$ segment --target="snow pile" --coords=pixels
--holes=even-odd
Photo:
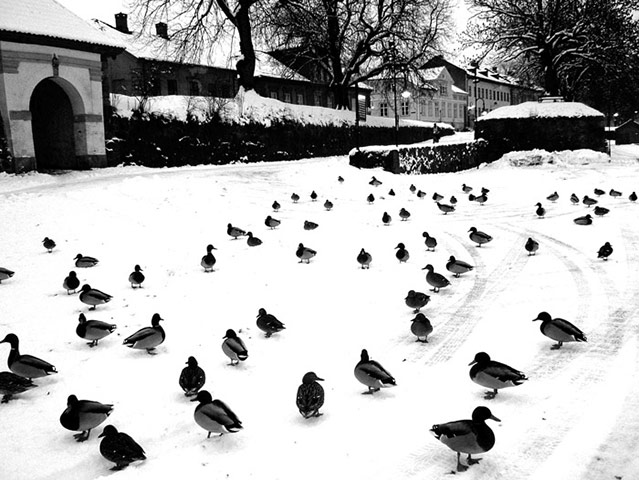
[[[516,105],[506,106],[498,108],[481,117],[480,120],[487,120],[513,118],[530,118],[543,117],[547,118],[556,117],[603,117],[604,114],[582,103],[576,102],[555,102],[551,103],[537,102],[526,102]]]
[[[545,150],[537,149],[529,151],[514,151],[506,154],[494,163],[498,165],[505,164],[515,167],[520,167],[550,165],[564,166],[571,165],[584,165],[610,162],[610,157],[604,153],[586,149],[549,152]]]

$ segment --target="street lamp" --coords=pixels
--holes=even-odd
[[[478,80],[477,76],[479,63],[475,60],[474,60],[470,62],[471,66],[470,70],[473,74],[474,93],[475,105],[475,114],[474,119],[475,123],[478,117],[478,113],[477,100],[478,102],[477,93],[477,86]]]
[[[399,120],[397,104],[397,83],[396,60],[396,54],[395,43],[394,38],[390,38],[390,47],[392,55],[392,79],[393,83],[392,88],[393,88],[394,108],[395,130],[394,134],[395,140],[395,145],[398,146],[399,124]]]

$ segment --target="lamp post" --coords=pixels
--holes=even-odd
[[[399,120],[397,104],[397,82],[396,59],[396,54],[395,43],[394,38],[390,38],[390,45],[392,56],[392,84],[394,103],[394,116],[395,124],[394,133],[395,145],[398,146],[399,124]]]
[[[474,122],[476,122],[478,117],[478,113],[477,100],[478,102],[477,93],[477,86],[478,80],[477,76],[478,70],[478,66],[479,66],[477,61],[473,60],[472,62],[471,60],[471,66],[470,70],[472,71],[473,75],[474,93],[475,105],[475,109]],[[475,128],[474,126],[473,124],[473,128]]]

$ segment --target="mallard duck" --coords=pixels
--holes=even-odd
[[[312,221],[305,220],[303,226],[304,230],[306,230],[308,231],[316,229],[318,226],[318,224]]]
[[[574,325],[568,321],[560,318],[553,318],[546,312],[541,312],[533,321],[539,320],[543,322],[540,327],[542,334],[558,342],[551,347],[551,349],[558,349],[562,346],[564,342],[586,342],[587,339],[584,333]]]
[[[430,296],[422,292],[417,292],[413,290],[410,290],[405,298],[406,305],[413,309],[414,309],[414,313],[419,313],[420,309],[427,305],[430,300]]]
[[[344,178],[340,175],[339,177],[338,175],[338,181],[339,183],[343,183],[344,182]]]
[[[599,250],[598,251],[598,258],[602,258],[603,260],[607,260],[609,256],[613,253],[613,249],[610,243],[609,242],[605,242],[605,244],[601,246]]]
[[[317,200],[318,196],[318,194],[313,190],[310,195],[311,201],[314,202]]]
[[[536,204],[537,208],[535,212],[536,214],[539,218],[543,218],[545,216],[546,212],[545,208],[544,208],[540,202],[539,202]]]
[[[410,256],[403,243],[400,243],[394,248],[398,250],[395,254],[396,258],[398,259],[400,263],[406,263]]]
[[[70,271],[68,276],[64,279],[63,284],[63,288],[67,289],[67,294],[75,293],[80,284],[80,282],[77,276],[75,271]]]
[[[473,266],[468,263],[461,260],[457,260],[454,256],[450,256],[446,264],[446,269],[450,272],[456,277],[458,277],[462,274],[473,270],[475,266]]]
[[[324,203],[324,208],[328,211],[329,211],[334,207],[333,202],[327,199]]]
[[[374,195],[372,193],[367,196],[367,202],[370,204],[374,203],[375,199]]]
[[[222,346],[223,352],[229,357],[231,361],[230,365],[236,365],[248,358],[248,353],[245,345],[243,341],[236,333],[233,329],[227,329]]]
[[[93,310],[98,306],[96,305],[101,305],[110,302],[112,298],[112,296],[101,291],[97,289],[91,288],[90,284],[83,284],[79,297],[80,301],[85,304],[90,305],[90,309]]]
[[[256,238],[253,234],[251,231],[247,232],[247,245],[251,247],[258,246],[262,244],[262,240],[257,237]]]
[[[89,256],[85,256],[81,254],[76,254],[78,255],[74,258],[75,262],[75,266],[78,268],[89,268],[94,266],[99,263],[99,259]]]
[[[3,267],[0,267],[0,283],[4,280],[13,277],[15,272]]]
[[[449,203],[453,205],[454,205],[458,202],[457,198],[453,195],[452,195],[449,200]]]
[[[618,197],[622,196],[622,192],[618,191],[614,189],[612,189],[609,191],[609,195],[614,198],[618,198]]]
[[[305,262],[310,264],[310,259],[314,257],[317,253],[316,251],[310,248],[306,247],[300,242],[296,251],[296,255],[300,260],[299,264]]]
[[[142,447],[126,433],[120,432],[112,425],[108,425],[104,427],[102,434],[98,436],[103,439],[100,444],[100,452],[103,457],[116,465],[110,470],[121,470],[125,468],[133,462],[147,459],[145,453]]]
[[[136,349],[142,349],[146,350],[148,354],[155,355],[154,349],[165,341],[166,335],[164,329],[160,326],[159,322],[163,320],[157,312],[152,316],[151,327],[144,327],[128,337],[123,341],[123,345]]]
[[[586,195],[583,198],[582,203],[589,207],[598,203],[598,201]]]
[[[499,389],[521,385],[524,381],[528,380],[525,374],[509,366],[499,362],[491,360],[490,356],[484,352],[480,352],[475,355],[474,359],[470,364],[471,368],[469,374],[472,381],[484,387],[492,389],[492,391],[486,392],[484,399],[493,399],[497,394]]]
[[[594,210],[594,214],[598,216],[602,217],[611,211],[607,208],[599,206],[595,206]]]
[[[594,191],[594,193],[598,196],[604,195],[605,193],[605,191],[601,189],[597,188],[595,188]]]
[[[56,367],[49,363],[36,357],[29,355],[21,355],[19,351],[19,339],[15,334],[11,333],[6,335],[0,343],[9,343],[11,347],[8,359],[8,367],[13,373],[30,380],[34,378],[38,378],[57,373]]]
[[[279,210],[281,207],[280,203],[278,201],[274,201],[272,205],[272,208],[275,212],[279,211]]]
[[[228,223],[227,228],[227,234],[232,237],[235,241],[238,237],[247,235],[246,234],[246,230],[245,232],[242,228],[235,227],[230,223]]]
[[[559,196],[556,190],[555,192],[554,192],[546,197],[546,199],[552,202],[556,202],[556,201],[559,197]]]
[[[113,404],[103,404],[97,401],[85,400],[80,400],[74,395],[69,395],[67,402],[67,407],[60,416],[60,422],[63,427],[72,431],[80,431],[81,433],[74,435],[75,441],[82,442],[88,440],[91,430],[104,422],[113,410]]]
[[[467,186],[464,182],[464,184],[462,184],[462,191],[466,194],[470,193],[473,189],[471,186]]]
[[[268,215],[265,220],[265,225],[271,229],[275,229],[277,227],[281,224],[281,221],[277,219],[273,218],[269,215]]]
[[[417,189],[415,185],[413,184],[411,184],[409,188],[409,191],[414,194],[415,193]]]
[[[199,366],[197,360],[191,355],[186,362],[187,366],[183,368],[179,377],[179,386],[183,389],[185,396],[189,396],[196,395],[205,383],[206,377],[204,370]]]
[[[434,251],[437,245],[437,241],[436,238],[429,235],[428,232],[423,232],[422,236],[425,238],[425,242],[424,242],[426,246],[428,251]]]
[[[367,350],[363,349],[361,353],[360,361],[356,365],[354,369],[354,375],[358,381],[368,387],[368,391],[362,392],[365,394],[371,394],[379,390],[383,387],[389,387],[396,386],[396,382],[392,375],[380,364],[376,361],[370,359]]]
[[[495,436],[492,430],[486,425],[485,421],[489,419],[500,422],[501,420],[494,416],[487,407],[480,406],[474,409],[471,420],[462,420],[434,425],[430,430],[438,440],[457,453],[457,471],[460,472],[466,471],[470,465],[477,464],[481,459],[477,458],[473,459],[471,455],[474,454],[484,453],[492,449],[495,443]],[[460,453],[468,454],[467,460],[468,466],[461,464],[460,459]]]
[[[427,317],[422,313],[418,313],[411,321],[411,331],[417,338],[416,342],[428,343],[427,337],[432,333],[433,329],[431,323]]]
[[[401,208],[399,212],[399,215],[402,221],[407,221],[410,217],[411,216],[410,212],[405,209],[406,208]]]
[[[258,328],[264,332],[266,337],[269,338],[273,333],[277,333],[281,331],[285,328],[284,324],[280,321],[273,315],[266,312],[265,308],[260,308],[258,312],[257,319],[256,323]]]
[[[132,288],[137,288],[135,287],[141,288],[142,284],[145,279],[145,277],[139,264],[134,266],[134,271],[129,275],[128,280],[130,283]]]
[[[570,197],[570,201],[571,201],[573,205],[577,205],[580,201],[578,197],[575,193],[572,193]]]
[[[235,433],[239,431],[243,428],[242,423],[234,412],[223,402],[217,399],[213,400],[211,395],[207,390],[203,390],[198,393],[196,398],[191,400],[192,402],[196,401],[200,402],[194,412],[194,418],[196,423],[201,427],[208,432],[207,438],[210,438],[211,433],[217,433],[221,435],[228,433]]]
[[[443,204],[438,201],[436,203],[438,207],[439,210],[445,214],[450,213],[455,211],[455,207],[453,205]]]
[[[91,347],[97,346],[99,340],[111,334],[117,327],[115,324],[111,324],[98,320],[87,320],[84,314],[80,312],[79,319],[79,323],[76,329],[76,334],[81,338],[88,340],[92,340],[87,344]]]
[[[23,377],[12,372],[4,371],[0,373],[0,394],[3,395],[1,403],[7,403],[11,400],[13,396],[27,391],[32,388],[38,386],[29,379]]]
[[[206,248],[207,254],[202,257],[201,261],[201,265],[204,269],[205,272],[212,272],[214,266],[216,262],[216,257],[212,254],[212,250],[217,250],[212,244],[208,244]]]
[[[435,192],[434,192],[432,197],[433,201],[438,202],[444,198],[444,196]]]
[[[379,180],[378,180],[374,175],[369,183],[369,185],[375,186],[376,187],[382,184],[383,183]]]
[[[477,246],[480,247],[484,244],[489,242],[493,240],[493,237],[481,231],[478,231],[475,227],[471,227],[469,231],[470,233],[469,237],[473,242],[477,243]]]
[[[382,216],[382,221],[384,225],[388,225],[391,223],[392,219],[392,217],[385,211]]]
[[[534,255],[535,255],[539,248],[539,243],[535,240],[533,238],[529,237],[526,242],[524,246],[526,251],[527,251],[529,256]]]
[[[363,247],[357,256],[357,261],[361,266],[362,269],[368,269],[370,268],[370,264],[372,261],[372,256],[370,253],[366,252],[364,248]]]
[[[318,417],[323,414],[318,411],[324,405],[324,389],[317,381],[325,381],[313,372],[308,372],[303,376],[302,383],[297,389],[296,404],[301,415],[306,419],[313,417]]]
[[[45,249],[51,254],[52,250],[56,247],[56,244],[54,240],[49,238],[50,237],[45,237],[42,242]]]
[[[637,198],[637,194],[633,191],[628,197],[631,202],[636,202],[638,197]]]
[[[474,201],[479,204],[482,205],[487,202],[487,195],[484,193],[482,193],[482,194],[478,196],[474,196],[473,194],[469,194],[469,200]]]
[[[580,225],[590,225],[594,222],[592,222],[592,218],[590,214],[586,214],[588,215],[578,217],[573,220],[575,224]]]
[[[298,194],[294,193],[292,193],[291,197],[290,197],[294,204],[298,202],[300,198]]]
[[[416,194],[416,196],[420,199],[421,199],[425,198],[426,194],[427,193],[421,190],[418,190]]]
[[[394,196],[396,195],[393,189],[391,188],[388,193],[389,196]]]
[[[427,283],[433,287],[432,292],[437,293],[442,288],[444,288],[450,285],[450,281],[442,275],[434,271],[434,267],[430,264],[428,264],[421,270],[427,270],[426,279]]]

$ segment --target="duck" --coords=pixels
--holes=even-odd
[[[422,235],[425,239],[425,244],[427,248],[428,251],[434,251],[437,245],[437,241],[435,237],[430,236],[428,232],[423,232]]]
[[[38,386],[29,379],[23,377],[12,372],[4,371],[0,373],[0,392],[3,396],[0,403],[8,403],[13,397],[13,396],[27,391]]]
[[[544,218],[546,211],[545,209],[539,201],[536,205],[537,207],[537,208],[535,212],[538,217],[540,218]]]
[[[316,256],[317,252],[310,248],[306,247],[300,242],[296,251],[296,256],[301,260],[297,263],[304,263],[302,262],[310,263],[310,259]]]
[[[637,194],[633,191],[628,197],[631,202],[636,202],[637,200]]]
[[[75,266],[78,268],[88,268],[93,267],[99,263],[99,261],[97,258],[89,256],[85,256],[79,253],[74,259],[75,261]]]
[[[554,192],[546,197],[546,199],[552,202],[556,202],[556,201],[559,197],[559,196],[556,190],[555,192]]]
[[[455,207],[452,205],[447,204],[443,204],[438,201],[439,202],[436,202],[438,209],[445,214],[450,213],[455,211]]]
[[[539,243],[535,240],[533,238],[529,237],[526,242],[524,246],[526,251],[528,252],[528,256],[535,255],[539,248]]]
[[[299,195],[294,192],[295,193],[292,193],[291,197],[290,197],[293,202],[293,203],[297,203],[299,201],[300,197]]]
[[[603,260],[607,260],[609,256],[613,253],[613,249],[610,243],[609,242],[605,242],[605,244],[601,246],[599,250],[598,251],[598,258],[602,258]]]
[[[477,247],[481,247],[484,244],[489,242],[493,240],[493,237],[481,231],[478,231],[475,227],[471,227],[469,231],[470,233],[469,237],[473,242],[477,243]]]
[[[84,284],[79,295],[80,302],[90,305],[90,310],[93,310],[99,305],[105,304],[111,301],[113,297],[112,296],[97,289],[91,288],[90,284]]]
[[[592,218],[590,214],[586,214],[588,215],[578,217],[573,220],[575,224],[580,225],[590,225],[594,222],[592,222]]]
[[[281,221],[272,217],[268,215],[265,220],[265,225],[271,229],[275,229],[277,227],[281,224]]]
[[[145,277],[139,264],[134,266],[134,271],[129,275],[128,280],[130,283],[132,288],[137,288],[135,287],[141,288],[144,281]]]
[[[379,180],[378,180],[374,175],[369,183],[369,185],[375,186],[376,187],[382,184],[383,183]]]
[[[484,399],[493,399],[497,394],[499,389],[517,386],[528,380],[525,374],[505,364],[492,360],[488,354],[484,352],[478,352],[475,356],[473,361],[468,365],[472,367],[469,372],[471,380],[481,386],[492,389],[485,394]]]
[[[91,341],[87,344],[91,347],[94,347],[98,345],[98,341],[113,333],[117,327],[115,324],[111,324],[98,320],[87,320],[85,314],[81,313],[79,315],[79,323],[76,328],[76,333],[79,337]]]
[[[414,194],[415,193],[417,189],[415,185],[413,184],[411,184],[409,188],[409,191]]]
[[[400,263],[406,263],[410,256],[403,243],[400,243],[394,248],[398,250],[397,251],[395,255],[397,259],[398,259]]]
[[[56,246],[56,242],[48,237],[45,237],[42,242],[45,249],[50,253],[51,253]]]
[[[427,270],[426,279],[427,283],[434,288],[430,290],[434,292],[434,293],[438,293],[441,288],[444,288],[450,285],[450,281],[442,275],[434,271],[434,267],[430,264],[427,264],[422,270]]]
[[[372,256],[370,253],[366,252],[364,248],[362,248],[357,256],[357,261],[361,266],[362,269],[368,269],[370,268],[370,264],[372,261]]]
[[[318,224],[312,221],[305,220],[303,226],[304,230],[306,230],[308,231],[316,229],[318,226]]]
[[[470,193],[473,189],[471,186],[467,186],[464,182],[462,185],[462,191],[466,194]]]
[[[599,206],[595,206],[594,210],[594,214],[601,217],[605,215],[611,211],[607,208]]]
[[[434,435],[436,439],[457,453],[457,471],[460,472],[466,471],[470,466],[478,463],[482,458],[472,458],[472,454],[485,453],[492,449],[495,443],[495,436],[492,429],[484,422],[489,419],[499,422],[502,421],[493,415],[489,408],[483,406],[479,406],[474,409],[471,420],[461,420],[433,425],[430,430]],[[461,453],[468,454],[467,460],[468,466],[461,464],[460,457]]]
[[[399,215],[402,221],[407,221],[410,217],[411,215],[409,211],[402,207],[399,212]]]
[[[233,329],[227,329],[222,346],[223,352],[229,357],[231,361],[230,365],[237,365],[241,361],[245,361],[248,357],[248,353],[245,345],[243,341],[236,333]]]
[[[622,192],[619,191],[614,189],[612,189],[609,191],[609,195],[614,198],[618,198],[618,197],[622,196]]]
[[[144,327],[128,337],[123,341],[123,345],[136,349],[145,349],[149,355],[155,355],[155,348],[164,342],[166,337],[164,329],[160,326],[159,322],[165,320],[157,313],[152,315],[151,327]]]
[[[384,225],[390,225],[391,221],[392,221],[392,217],[385,211],[382,216],[382,221]]]
[[[272,205],[272,209],[276,212],[278,212],[281,207],[280,203],[276,200],[275,200]]]
[[[558,343],[551,346],[551,349],[560,349],[564,342],[587,342],[587,339],[584,333],[577,327],[568,321],[561,318],[553,318],[545,311],[539,313],[537,317],[533,321],[539,320],[543,322],[540,327],[542,334],[558,342]]]
[[[265,333],[266,338],[270,338],[273,333],[277,333],[285,329],[285,325],[280,321],[273,315],[266,312],[265,308],[260,308],[258,312],[256,326]]]
[[[198,393],[205,383],[206,377],[204,370],[198,365],[198,362],[195,357],[189,355],[186,365],[181,372],[179,378],[179,385],[182,389],[187,397],[195,395]]]
[[[435,192],[434,192],[432,197],[433,201],[438,202],[444,198],[444,196]]]
[[[325,210],[329,211],[333,209],[334,203],[327,199],[324,203],[324,206]]]
[[[217,250],[212,244],[208,244],[206,248],[207,254],[202,257],[201,261],[201,265],[204,269],[205,272],[212,272],[217,259],[215,257],[212,253],[212,250]]]
[[[363,392],[363,394],[372,394],[378,391],[383,387],[386,388],[396,386],[396,381],[390,373],[378,362],[370,359],[367,350],[364,348],[361,352],[360,360],[356,365],[354,369],[354,375],[358,381],[368,387],[367,391]]]
[[[485,195],[491,191],[487,188],[483,187],[481,188],[481,192],[484,196]]]
[[[573,205],[577,205],[580,202],[578,196],[574,193],[572,193],[570,197],[570,201],[571,201]]]
[[[313,190],[310,195],[311,201],[315,202],[317,200],[318,196],[318,194]]]
[[[60,416],[60,422],[63,427],[69,430],[82,432],[73,436],[77,442],[83,442],[89,439],[91,430],[104,422],[113,411],[113,404],[104,404],[96,401],[86,400],[80,400],[74,395],[69,395],[67,402],[67,407]]]
[[[238,227],[233,226],[231,223],[228,223],[227,228],[227,234],[232,237],[235,241],[238,237],[246,235],[246,231]]]
[[[339,183],[343,183],[344,182],[344,178],[340,175],[339,177],[338,175],[338,181]]]
[[[419,313],[420,309],[427,305],[430,300],[430,296],[422,292],[418,292],[413,290],[410,290],[405,298],[405,302],[408,307],[414,309],[414,313]]]
[[[251,247],[256,246],[258,246],[262,244],[262,240],[257,237],[256,238],[253,234],[251,231],[247,232],[247,245]]]
[[[195,422],[201,427],[208,432],[207,438],[210,438],[211,433],[218,433],[220,436],[226,433],[236,433],[243,429],[242,423],[237,416],[225,403],[218,399],[213,400],[211,394],[206,390],[201,390],[197,395],[197,397],[191,400],[193,402],[198,401],[199,405],[195,408],[194,415]]]
[[[466,262],[461,260],[457,260],[454,256],[451,255],[448,260],[446,264],[446,268],[449,272],[453,273],[454,276],[458,278],[461,274],[466,273],[473,270],[475,267]]]
[[[588,207],[589,207],[598,203],[598,201],[586,195],[583,198],[582,203]]]
[[[375,198],[373,194],[372,193],[367,196],[367,201],[369,204],[373,204],[375,200]]]
[[[388,193],[389,196],[394,196],[396,195],[393,189],[391,188]]]
[[[15,272],[3,267],[0,267],[0,283],[4,280],[6,280],[14,276]]]
[[[433,329],[432,325],[429,319],[422,313],[418,313],[411,321],[411,331],[417,338],[416,342],[428,343],[427,337],[432,333]]]
[[[595,188],[594,191],[594,193],[598,196],[604,195],[605,193],[605,191],[601,189],[597,188]]]
[[[302,379],[302,384],[298,387],[296,399],[296,405],[301,415],[306,419],[313,417],[318,417],[322,415],[318,410],[323,406],[325,399],[324,388],[317,382],[325,381],[312,371],[305,374]]]
[[[75,293],[77,289],[80,285],[80,282],[75,271],[70,271],[68,275],[63,282],[63,288],[67,290],[67,294]]]
[[[25,354],[21,355],[19,351],[19,339],[16,334],[11,333],[6,335],[0,343],[9,343],[11,348],[8,358],[8,366],[11,372],[29,380],[42,377],[53,374],[58,373],[55,366],[39,358]]]
[[[470,201],[474,201],[482,205],[487,201],[487,195],[485,194],[481,194],[483,195],[476,196],[472,194],[469,194],[469,199]]]
[[[449,200],[449,203],[453,205],[457,204],[458,200],[457,199],[454,195],[452,195]]]
[[[425,198],[426,194],[427,193],[421,190],[418,190],[416,196],[421,199]]]
[[[113,425],[106,425],[98,438],[102,438],[99,449],[102,456],[107,460],[116,464],[110,469],[116,472],[127,467],[132,463],[136,461],[141,461],[146,459],[145,452],[141,446],[127,434],[123,432],[119,432]]]

